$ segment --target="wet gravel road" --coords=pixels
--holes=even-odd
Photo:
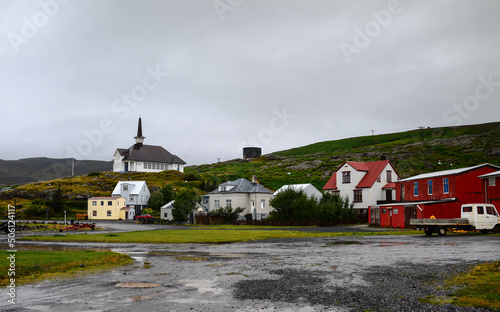
[[[453,235],[428,237],[423,236],[382,236],[294,239],[283,239],[242,243],[212,245],[208,244],[127,244],[81,243],[78,248],[105,248],[128,254],[134,258],[134,263],[99,275],[88,275],[69,280],[48,281],[39,284],[17,287],[17,305],[9,305],[5,293],[0,304],[0,310],[5,311],[365,311],[488,311],[483,309],[468,308],[449,305],[436,306],[417,302],[419,297],[446,295],[446,291],[436,289],[443,277],[462,271],[477,263],[500,259],[500,236],[486,235]],[[72,248],[74,244],[52,243],[46,247],[56,245],[60,248]]]

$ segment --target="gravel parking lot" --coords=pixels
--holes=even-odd
[[[5,294],[0,306],[0,310],[11,311],[215,311],[440,311],[486,311],[480,309],[457,307],[449,305],[435,306],[417,302],[417,298],[431,295],[442,296],[447,292],[435,288],[444,276],[462,271],[477,263],[499,259],[500,236],[486,235],[455,235],[427,237],[423,236],[380,236],[301,239],[284,239],[228,244],[162,244],[154,245],[132,244],[82,243],[77,247],[86,248],[105,248],[128,254],[134,258],[134,263],[102,274],[84,276],[69,280],[49,281],[17,288],[17,305],[9,305]],[[39,246],[63,248],[75,247],[73,243],[35,243]],[[18,247],[27,246],[34,243],[23,243]]]

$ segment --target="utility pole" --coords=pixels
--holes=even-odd
[[[370,130],[372,134],[372,144],[374,144],[374,134],[375,130]]]

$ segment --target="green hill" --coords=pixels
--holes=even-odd
[[[423,173],[470,166],[483,163],[500,164],[500,122],[477,125],[431,128],[395,133],[351,138],[339,140],[322,142],[266,155],[250,160],[241,159],[205,165],[187,167],[184,174],[176,171],[166,171],[159,173],[123,173],[103,172],[97,175],[79,176],[22,185],[11,191],[0,193],[0,201],[9,203],[15,198],[31,201],[37,198],[49,199],[51,195],[60,185],[63,195],[69,199],[82,199],[92,196],[109,196],[117,181],[130,180],[145,180],[153,191],[167,183],[172,183],[177,190],[189,186],[197,188],[201,194],[214,189],[218,183],[243,177],[249,179],[255,175],[260,183],[275,191],[284,184],[299,183],[311,183],[321,189],[336,169],[345,161],[370,161],[384,159],[391,160],[399,174],[403,178]]]
[[[383,159],[391,160],[399,174],[403,178],[423,173],[470,166],[488,162],[496,165],[500,165],[500,122],[476,125],[419,129],[405,132],[358,137],[339,140],[322,142],[265,155],[251,161],[237,160],[207,165],[195,166],[188,169],[200,174],[205,174],[233,179],[239,177],[250,178],[254,173],[263,185],[275,190],[285,184],[292,183],[311,183],[321,189],[335,170],[345,161],[371,161]]]

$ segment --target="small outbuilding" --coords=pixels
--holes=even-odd
[[[314,198],[318,200],[322,198],[323,194],[316,188],[311,184],[309,183],[305,183],[307,184],[301,184],[285,185],[280,188],[275,192],[274,192],[273,196],[275,196],[281,192],[282,192],[288,189],[293,189],[296,191],[302,191],[310,198]]]

